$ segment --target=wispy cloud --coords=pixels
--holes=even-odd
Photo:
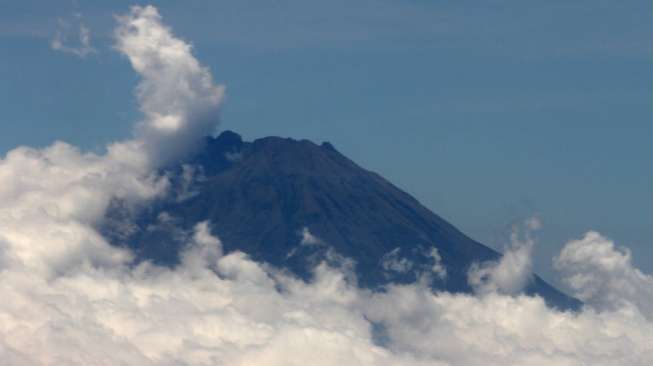
[[[83,22],[83,17],[79,12],[70,20],[65,20],[59,17],[57,24],[58,24],[57,29],[50,43],[50,45],[53,50],[68,53],[83,58],[87,57],[89,55],[97,52],[95,48],[91,45],[91,31]]]
[[[533,232],[541,228],[541,222],[536,216],[528,219],[521,225],[514,225],[512,231],[510,238],[510,246],[506,248],[504,253],[500,260],[471,265],[468,275],[468,281],[475,291],[481,294],[485,294],[491,292],[497,292],[508,295],[512,295],[519,294],[525,287],[532,278],[532,253],[535,242],[532,236]]]

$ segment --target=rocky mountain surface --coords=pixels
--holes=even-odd
[[[172,177],[174,195],[140,212],[136,227],[119,230],[121,211],[116,208],[104,231],[115,242],[131,246],[140,258],[168,265],[178,263],[178,251],[184,244],[184,232],[189,232],[196,223],[208,220],[212,231],[222,241],[225,251],[241,250],[253,258],[288,270],[305,279],[311,278],[311,269],[318,261],[348,258],[361,286],[377,288],[390,282],[409,283],[428,275],[434,288],[455,292],[470,292],[467,275],[472,264],[498,259],[501,254],[471,239],[410,196],[377,174],[362,168],[340,153],[329,143],[316,144],[310,141],[271,137],[245,142],[235,133],[226,130],[216,138],[208,138],[203,149],[183,165],[172,167],[168,173]],[[526,293],[542,295],[549,304],[565,309],[579,307],[579,302],[557,290],[536,275],[527,287]]]

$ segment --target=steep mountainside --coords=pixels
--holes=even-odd
[[[176,196],[163,201],[141,214],[139,226],[120,236],[111,224],[104,229],[117,242],[130,243],[140,257],[171,265],[176,264],[179,247],[182,242],[178,227],[189,230],[198,222],[209,219],[212,230],[222,241],[226,251],[242,250],[254,258],[287,269],[304,278],[310,277],[309,269],[318,259],[334,257],[334,253],[354,260],[356,273],[361,285],[374,288],[389,282],[411,282],[425,273],[433,273],[433,287],[454,292],[470,292],[466,274],[473,263],[500,258],[497,252],[469,238],[407,194],[376,174],[363,169],[341,154],[328,143],[317,145],[309,141],[269,137],[243,143],[239,135],[226,131],[216,138],[209,138],[204,149],[182,167],[173,168]],[[541,294],[550,304],[563,308],[578,307],[578,301],[563,294],[536,276],[526,292]]]

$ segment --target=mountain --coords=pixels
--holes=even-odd
[[[222,240],[225,251],[241,250],[253,258],[288,270],[305,279],[311,276],[310,268],[319,260],[342,257],[351,258],[355,263],[354,270],[361,286],[377,288],[390,282],[410,283],[425,273],[434,273],[432,287],[453,292],[471,292],[466,276],[472,264],[500,258],[499,253],[471,239],[409,195],[375,173],[361,168],[326,142],[318,145],[310,141],[271,137],[245,142],[234,132],[226,131],[216,138],[207,138],[205,146],[191,159],[182,165],[170,168],[167,174],[172,177],[174,197],[162,200],[139,214],[136,227],[120,231],[122,214],[118,204],[112,212],[112,219],[102,230],[116,243],[128,243],[140,258],[174,266],[179,259],[177,254],[184,242],[182,234],[199,222],[209,220],[212,231]],[[525,292],[540,295],[551,305],[564,309],[577,308],[581,303],[557,290],[536,275]]]

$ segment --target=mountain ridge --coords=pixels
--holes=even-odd
[[[217,137],[208,137],[204,147],[183,165],[170,168],[173,187],[181,193],[175,198],[162,201],[140,214],[136,231],[116,240],[130,246],[139,258],[173,266],[183,242],[161,245],[175,237],[173,226],[189,229],[198,222],[207,220],[227,251],[241,250],[256,259],[286,269],[304,279],[310,279],[312,266],[332,250],[355,261],[355,272],[361,286],[379,289],[389,283],[410,283],[418,280],[421,274],[440,265],[446,272],[446,277],[433,279],[434,289],[467,293],[473,291],[467,280],[468,269],[475,263],[498,260],[501,254],[470,238],[408,194],[376,173],[360,167],[327,142],[318,145],[310,141],[271,136],[248,142],[232,131],[224,131]],[[576,309],[581,304],[534,275],[525,293],[541,295],[550,305],[565,309]],[[158,225],[162,212],[174,221],[174,225]],[[308,234],[315,240],[312,246],[304,243]],[[184,182],[194,182],[184,189]]]

